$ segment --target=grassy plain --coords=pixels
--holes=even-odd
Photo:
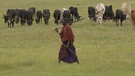
[[[122,27],[118,26],[115,26],[115,23],[110,21],[111,22],[104,22],[104,23],[100,25],[97,23],[90,21],[87,16],[88,16],[87,11],[88,6],[96,6],[96,4],[101,2],[107,5],[108,5],[112,4],[113,6],[114,12],[118,7],[119,9],[122,2],[127,2],[131,4],[132,8],[135,8],[135,2],[132,0],[0,0],[0,13],[4,13],[5,13],[8,8],[21,8],[28,9],[28,8],[33,6],[37,8],[37,10],[42,10],[46,8],[50,9],[51,13],[51,18],[49,22],[49,26],[45,26],[43,22],[41,24],[37,24],[34,22],[32,26],[28,26],[26,25],[22,26],[19,24],[15,24],[15,28],[7,28],[7,24],[4,23],[2,14],[0,16],[0,76],[135,76],[135,32],[133,29],[132,23],[130,22],[124,22]],[[63,7],[68,8],[70,7],[68,6],[77,6],[78,8],[79,14],[85,19],[81,21],[74,23],[72,26],[75,36],[75,43],[74,43],[77,50],[76,50],[80,63],[80,64],[75,63],[73,64],[68,64],[64,63],[58,64],[57,61],[58,54],[61,43],[58,34],[55,33],[54,29],[57,27],[61,27],[61,25],[55,25],[54,22],[53,13],[54,9],[58,9]]]

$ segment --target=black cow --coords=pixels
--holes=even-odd
[[[24,25],[26,23],[27,15],[26,10],[24,9],[20,9],[19,11],[20,21],[21,25]]]
[[[16,23],[19,23],[20,17],[20,11],[19,13],[20,9],[15,9],[16,14],[16,18],[15,19]]]
[[[61,11],[59,9],[55,9],[57,10],[54,10],[53,16],[55,19],[54,23],[58,24],[60,22],[58,22],[60,19]]]
[[[41,10],[38,10],[36,13],[36,21],[35,19],[36,23],[40,23],[38,22],[42,21],[42,17],[43,15]]]
[[[119,9],[117,9],[115,13],[116,14],[115,19],[114,17],[116,24],[118,20],[118,22],[117,27],[119,24],[119,19],[121,23],[120,25],[122,26],[123,19],[124,20],[126,20],[126,14],[125,14]]]
[[[31,7],[27,10],[31,11],[31,13],[33,13],[34,16],[36,12],[36,8],[35,7]]]
[[[91,21],[91,19],[94,20],[96,23],[96,12],[94,7],[90,6],[88,8],[88,16]]]
[[[68,22],[71,26],[73,21],[70,14],[70,10],[64,10],[63,15],[63,20],[64,18],[68,19]]]
[[[30,25],[28,26],[32,25],[34,19],[33,18],[33,14],[34,16],[33,12],[32,12],[28,10],[27,9],[26,14],[27,25]]]
[[[50,13],[49,9],[44,9],[43,12],[43,18],[46,26],[46,23],[48,25],[50,17]]]
[[[113,10],[112,5],[108,6],[105,6],[105,13],[103,15],[103,19],[106,20],[114,19],[114,14]]]
[[[72,20],[74,16],[75,21],[76,20],[79,20],[81,16],[79,16],[78,9],[77,7],[72,7],[72,5],[69,9],[72,16]]]
[[[3,16],[5,17],[2,18],[4,18],[4,22],[7,23],[8,23],[8,27],[14,27],[15,17],[16,17],[16,13],[14,9],[8,9],[6,13],[7,14]]]
[[[28,26],[29,24],[29,26],[32,25],[34,19],[33,18],[33,12],[32,12],[29,10],[26,11],[25,9],[21,9],[19,12],[20,16],[20,21],[21,25],[24,25],[26,22]]]

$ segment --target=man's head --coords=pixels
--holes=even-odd
[[[65,17],[62,21],[62,23],[64,26],[68,23],[68,19],[66,18]]]

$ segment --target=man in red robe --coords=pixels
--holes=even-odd
[[[59,33],[61,39],[62,43],[61,47],[60,48],[58,60],[59,60],[59,64],[61,61],[68,63],[72,63],[76,62],[79,63],[75,50],[76,50],[73,44],[74,42],[74,35],[72,30],[69,24],[68,23],[68,19],[64,19],[62,23],[63,26],[60,33],[58,31],[57,29],[54,30],[58,33]]]

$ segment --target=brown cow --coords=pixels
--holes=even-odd
[[[131,17],[133,25],[135,26],[135,10],[132,10],[131,13]]]

